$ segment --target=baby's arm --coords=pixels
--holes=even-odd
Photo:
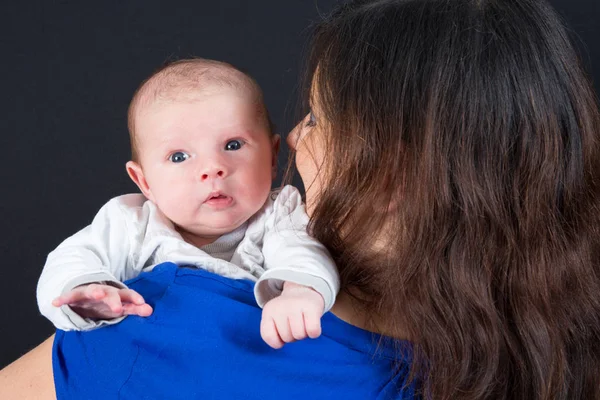
[[[274,201],[272,210],[266,224],[263,245],[264,264],[266,271],[258,281],[255,287],[255,295],[259,304],[263,309],[263,319],[261,323],[261,333],[266,342],[274,348],[279,348],[286,342],[303,339],[307,337],[318,337],[321,331],[320,322],[321,315],[332,307],[339,288],[339,278],[335,264],[324,246],[307,233],[308,219],[298,191],[290,186],[285,186]]]
[[[128,289],[121,281],[135,276],[140,271],[132,271],[133,265],[130,259],[131,247],[131,231],[127,217],[123,212],[124,202],[129,203],[143,201],[143,197],[123,196],[109,201],[98,213],[91,224],[63,242],[49,255],[39,280],[37,289],[38,305],[42,314],[48,318],[57,328],[65,330],[88,330],[104,325],[118,322],[128,313],[134,311],[130,305],[123,308],[123,302],[137,306],[145,305],[138,294]],[[143,306],[142,313],[152,312]],[[93,320],[104,317],[111,320]],[[121,318],[112,319],[116,316]]]

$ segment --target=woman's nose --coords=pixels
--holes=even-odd
[[[297,146],[297,142],[299,137],[299,132],[301,128],[302,122],[302,121],[296,125],[289,133],[287,136],[286,141],[288,145],[291,149],[296,150]]]

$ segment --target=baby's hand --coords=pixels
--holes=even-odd
[[[324,300],[321,294],[308,287],[290,282],[285,282],[281,295],[267,302],[263,308],[261,324],[261,336],[266,343],[273,348],[280,349],[284,344],[307,338],[318,338],[321,333],[321,325],[320,320],[324,310]]]
[[[76,313],[85,318],[98,319],[112,319],[127,315],[136,315],[144,317],[151,315],[153,311],[151,306],[146,303],[142,296],[133,290],[129,289],[122,289],[109,285],[97,283],[92,283],[79,286],[53,300],[52,304],[57,307],[64,305],[69,305]]]

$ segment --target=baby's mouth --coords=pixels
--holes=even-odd
[[[227,206],[232,203],[232,198],[229,196],[221,192],[217,191],[209,194],[204,202],[205,204],[216,207],[223,207]]]

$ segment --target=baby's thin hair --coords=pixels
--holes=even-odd
[[[222,87],[248,91],[255,96],[259,112],[264,114],[271,133],[274,129],[263,101],[263,94],[257,82],[248,74],[230,64],[221,61],[199,58],[192,58],[169,62],[159,68],[143,81],[134,94],[128,109],[128,126],[131,148],[131,157],[133,161],[139,162],[138,144],[135,123],[136,115],[141,107],[160,101],[192,101],[202,94],[210,87]]]

